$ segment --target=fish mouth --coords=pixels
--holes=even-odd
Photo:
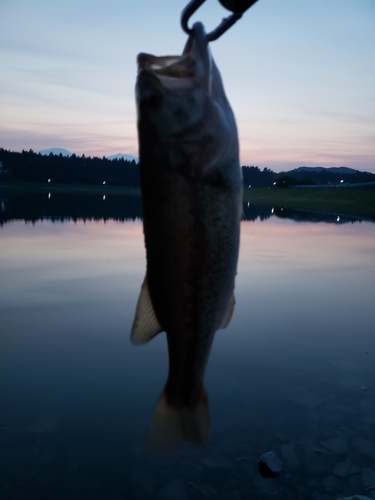
[[[188,88],[193,86],[196,75],[197,61],[189,54],[178,56],[172,56],[158,57],[150,54],[143,53],[139,54],[137,59],[138,67],[138,77],[143,79],[146,74],[150,75],[149,80],[153,77],[157,80],[153,80],[156,87],[160,87],[157,82],[159,82],[162,88],[170,89],[181,88]]]
[[[194,36],[190,36],[181,55],[177,56],[165,56],[159,57],[146,53],[140,53],[137,58],[138,72],[138,78],[147,73],[157,78],[163,88],[170,90],[181,88],[190,88],[197,84],[207,80],[207,75],[210,69],[210,55],[203,25],[200,23],[195,23],[193,27],[194,32]]]

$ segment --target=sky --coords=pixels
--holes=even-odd
[[[211,45],[211,51],[222,76],[227,95],[235,114],[239,131],[241,164],[270,168],[277,172],[303,166],[346,166],[375,173],[375,0],[258,0],[231,29]],[[65,148],[79,155],[98,156],[120,153],[138,155],[134,88],[136,76],[136,57],[139,52],[167,55],[180,55],[187,38],[180,26],[180,14],[187,0],[0,0],[0,147],[14,151]],[[209,31],[229,13],[215,0],[207,0],[191,20],[201,20]]]

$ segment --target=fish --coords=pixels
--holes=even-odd
[[[204,385],[204,374],[215,332],[229,325],[235,305],[234,290],[238,259],[242,205],[242,178],[239,161],[239,145],[235,117],[225,94],[221,76],[211,55],[203,24],[195,23],[181,55],[159,57],[143,53],[139,54],[136,87],[137,117],[144,234],[146,254],[146,276],[142,285],[131,333],[131,342],[136,345],[144,344],[161,332],[166,331],[169,360],[168,378],[155,410],[146,441],[150,449],[172,449],[185,442],[204,445],[208,440],[209,424],[208,396]]]

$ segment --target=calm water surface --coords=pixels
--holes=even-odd
[[[329,499],[360,493],[375,497],[375,308],[375,225],[368,222],[348,224],[301,222],[274,217],[242,223],[240,260],[236,285],[236,309],[229,328],[217,333],[206,372],[211,420],[210,442],[205,450],[187,447],[170,456],[153,457],[143,453],[142,444],[157,399],[167,378],[168,360],[164,333],[143,347],[132,346],[128,338],[145,269],[142,221],[38,221],[33,224],[18,220],[7,222],[0,229],[0,392],[0,499],[201,499],[247,499],[252,498]],[[277,479],[262,479],[256,463],[262,453],[273,450],[283,461],[283,473]]]

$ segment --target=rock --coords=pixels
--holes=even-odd
[[[314,437],[310,436],[304,436],[299,442],[301,446],[305,449],[310,449],[311,451],[316,442],[316,439]]]
[[[315,476],[324,476],[329,475],[332,471],[332,459],[334,456],[330,451],[322,447],[315,446],[316,440],[310,437],[306,437],[299,441],[303,449],[303,458],[304,464],[310,475]]]
[[[339,499],[337,500],[373,500],[373,498],[367,496],[361,495],[353,495],[355,496],[346,497],[342,497]]]
[[[202,465],[203,465],[210,468],[228,468],[231,466],[230,462],[224,459],[206,458],[202,460]]]
[[[375,403],[373,399],[372,398],[370,399],[365,399],[359,402],[359,406],[360,406],[362,410],[368,414],[374,414],[375,408]]]
[[[300,463],[294,451],[294,445],[295,444],[291,443],[290,444],[286,444],[282,445],[282,455],[283,461],[285,461],[288,467],[291,468],[297,468],[300,464]]]
[[[269,479],[261,477],[259,474],[256,478],[255,476],[253,483],[254,485],[262,495],[267,495],[271,495],[275,497],[279,491],[283,486],[278,482],[282,479],[280,477],[276,477],[273,481],[269,481]],[[254,498],[254,495],[250,495],[246,500]],[[221,497],[215,497],[218,498],[223,498]]]
[[[375,443],[372,441],[362,438],[358,438],[354,440],[353,439],[352,444],[354,448],[357,452],[372,457],[370,458],[375,458]]]
[[[358,474],[361,470],[361,468],[354,464],[353,464],[350,469],[349,474],[350,475]]]
[[[336,410],[338,410],[344,413],[355,414],[358,412],[354,409],[350,407],[343,405],[337,405],[336,408]]]
[[[156,498],[159,500],[173,500],[177,499],[182,500],[188,500],[188,494],[185,489],[182,482],[177,479],[170,484],[159,492]]]
[[[290,400],[296,404],[309,408],[313,408],[319,405],[323,400],[321,397],[315,394],[310,391],[299,388],[293,388],[288,391],[287,395]]]
[[[138,490],[144,494],[146,494],[146,492],[149,496],[153,491],[155,482],[153,476],[149,473],[144,471],[138,470],[133,470],[132,477],[134,481],[138,483]]]
[[[370,489],[375,488],[375,472],[373,469],[369,468],[364,468],[362,471],[362,480],[364,487]]]
[[[349,452],[349,447],[347,443],[343,438],[339,437],[335,438],[334,438],[327,440],[321,442],[321,445],[336,454],[340,454]]]
[[[38,422],[23,429],[26,433],[27,432],[35,434],[49,434],[57,431],[60,427],[57,422],[55,418],[49,418]]]
[[[366,424],[370,425],[374,425],[375,423],[375,419],[372,417],[366,416],[359,419],[362,421]]]
[[[326,414],[324,418],[325,420],[326,421],[330,423],[336,424],[343,421],[344,420],[342,416],[331,413],[327,414]]]
[[[260,475],[265,478],[272,478],[277,476],[281,473],[282,469],[282,465],[280,460],[275,453],[271,451],[266,453],[261,456],[258,462]]]
[[[332,470],[332,461],[331,457],[323,456],[316,456],[314,460],[306,463],[306,468],[309,473],[313,476],[318,476],[320,477],[324,475],[329,474]]]
[[[316,456],[317,455],[331,456],[333,455],[332,451],[328,450],[328,449],[317,445],[312,448],[312,450]]]
[[[202,467],[198,464],[186,460],[182,460],[180,464],[179,465],[178,472],[178,476],[181,481],[185,483],[191,481],[195,481],[201,476],[202,472]]]
[[[331,492],[336,488],[337,484],[335,479],[334,476],[331,475],[323,479],[322,483],[326,491],[329,493]]]
[[[345,477],[349,475],[349,472],[353,464],[352,463],[350,460],[348,460],[344,462],[340,462],[335,465],[333,472],[336,475],[340,477]]]
[[[361,374],[362,372],[361,366],[358,364],[344,359],[342,360],[336,360],[331,362],[333,365],[340,369],[345,371],[349,371],[353,373],[356,373]]]
[[[361,389],[361,386],[363,386],[363,378],[360,376],[347,376],[341,380],[340,385],[353,390],[357,390]]]

